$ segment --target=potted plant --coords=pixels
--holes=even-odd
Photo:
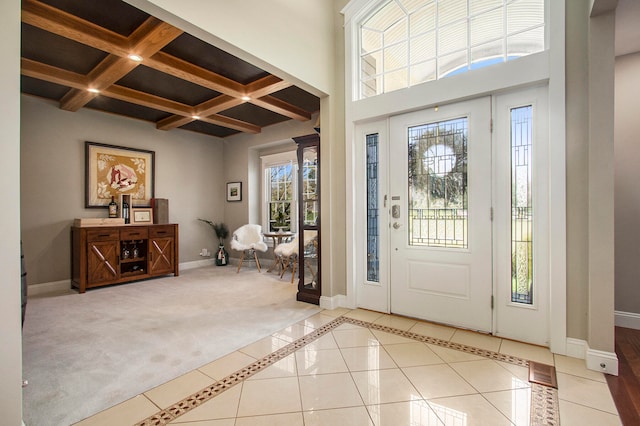
[[[286,231],[289,227],[290,216],[289,209],[288,205],[282,210],[278,210],[274,215],[275,224],[273,224],[273,228],[280,232]]]
[[[229,233],[229,229],[223,222],[215,223],[209,220],[199,218],[198,220],[208,224],[214,231],[219,241],[219,245],[215,261],[217,266],[224,266],[228,264],[228,253],[224,246],[224,240],[228,237]]]

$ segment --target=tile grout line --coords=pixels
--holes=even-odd
[[[310,333],[269,354],[244,368],[197,392],[169,407],[135,424],[135,426],[155,426],[164,425],[209,400],[264,369],[317,339],[343,323],[344,323],[344,317],[339,317]]]
[[[464,352],[490,359],[524,367],[528,367],[529,361],[521,358],[484,349],[477,348],[382,325],[352,318],[340,316],[315,330],[245,367],[201,390],[135,424],[135,426],[156,426],[165,425],[234,386],[321,337],[341,325],[346,323],[362,327],[386,332],[414,340]],[[557,389],[531,383],[531,410],[530,417],[532,426],[550,426],[559,425],[559,414],[558,393]]]

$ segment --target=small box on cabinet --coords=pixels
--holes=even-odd
[[[151,207],[153,211],[153,224],[169,224],[168,199],[158,198],[151,198]]]

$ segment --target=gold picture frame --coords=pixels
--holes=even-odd
[[[152,151],[85,141],[85,208],[100,208],[107,207],[113,197],[117,200],[124,194],[131,195],[131,207],[149,207],[151,199],[154,195],[155,152]]]
[[[131,216],[131,223],[138,224],[153,224],[153,212],[152,208],[133,208]]]

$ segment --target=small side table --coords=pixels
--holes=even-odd
[[[263,232],[264,237],[271,238],[273,241],[273,249],[275,250],[276,247],[284,241],[294,236],[295,234],[291,232]],[[271,272],[275,267],[281,268],[282,264],[274,253],[274,259],[273,263],[267,271],[267,272]]]

